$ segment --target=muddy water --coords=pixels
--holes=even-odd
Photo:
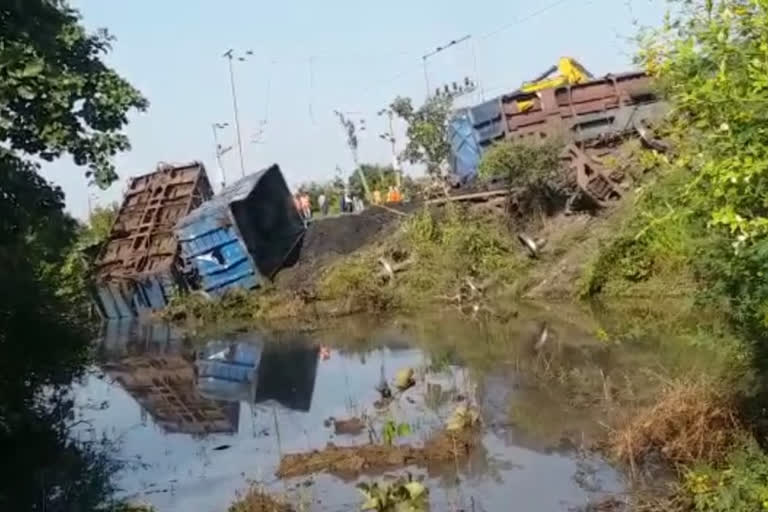
[[[429,487],[431,510],[520,510],[553,511],[578,510],[624,488],[621,474],[579,446],[596,424],[584,402],[563,405],[557,394],[534,383],[521,371],[521,360],[543,360],[552,369],[546,350],[597,345],[585,329],[551,324],[539,317],[498,334],[462,321],[451,327],[449,321],[364,321],[336,326],[313,334],[242,332],[191,342],[166,325],[111,325],[105,330],[100,349],[102,363],[76,388],[83,422],[77,432],[84,438],[106,437],[115,442],[117,457],[127,465],[116,477],[122,495],[154,505],[159,511],[221,511],[253,481],[307,509],[320,511],[357,510],[362,498],[353,485],[361,481],[410,473]],[[328,441],[342,446],[381,441],[384,422],[407,423],[412,431],[393,442],[419,445],[442,426],[454,408],[463,402],[476,405],[483,419],[481,442],[466,462],[404,468],[384,474],[339,478],[324,473],[283,480],[274,477],[281,455],[324,448]],[[376,407],[382,376],[392,386],[393,377],[400,368],[414,368],[417,383],[385,407]],[[336,434],[333,419],[364,418],[365,428],[358,432]],[[543,347],[539,345],[543,326],[549,330]],[[511,347],[499,351],[498,335]]]

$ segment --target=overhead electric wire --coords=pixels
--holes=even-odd
[[[481,40],[490,38],[515,26],[539,16],[572,0],[558,0],[511,22],[483,34],[476,37]]]
[[[476,40],[486,40],[497,35],[502,32],[535,18],[573,0],[557,0],[539,9],[489,31],[476,36]],[[362,89],[362,95],[366,95],[372,91],[390,83],[417,69],[419,70],[423,69],[420,61],[407,69],[402,70],[390,78],[378,81]]]

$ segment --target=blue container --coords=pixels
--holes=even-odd
[[[469,108],[470,116],[475,133],[475,137],[481,147],[489,145],[494,141],[503,138],[505,132],[502,108],[501,97],[498,97],[475,106]]]
[[[274,165],[267,169],[245,177],[223,190],[213,198],[179,221],[175,230],[180,246],[188,281],[198,281],[200,289],[214,295],[218,295],[232,288],[252,289],[258,286],[277,272],[291,253],[296,249],[305,229],[304,223],[296,210],[292,197],[278,166]]]
[[[95,290],[95,302],[102,317],[106,320],[114,320],[135,317],[165,307],[173,293],[178,281],[170,271],[152,274],[140,277],[136,280],[115,279],[99,282]]]
[[[452,153],[452,168],[454,173],[462,184],[473,180],[476,176],[481,157],[481,152],[472,123],[469,111],[465,109],[457,112],[451,120],[449,124],[449,137]]]

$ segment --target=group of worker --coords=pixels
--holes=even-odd
[[[312,201],[308,193],[304,191],[299,191],[294,196],[294,201],[296,209],[305,221],[309,221],[313,217]],[[364,209],[364,204],[362,198],[350,194],[346,192],[339,197],[340,209],[342,213],[350,213],[359,212]],[[372,204],[399,203],[402,201],[402,195],[398,187],[390,186],[385,196],[377,189],[373,191],[371,199]],[[328,215],[330,206],[330,200],[325,194],[321,193],[317,198],[317,207],[323,216]]]
[[[390,186],[386,195],[385,203],[400,203],[402,200],[402,196],[400,192],[398,187]],[[372,204],[382,204],[382,195],[379,189],[375,189],[372,194]]]

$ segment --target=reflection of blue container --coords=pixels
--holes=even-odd
[[[253,402],[258,370],[262,355],[263,345],[259,343],[236,343],[214,342],[208,344],[196,360],[198,390],[206,397],[217,400],[235,401],[242,400]]]
[[[258,286],[266,278],[272,278],[295,247],[304,230],[304,225],[294,205],[292,197],[278,166],[274,165],[267,169],[246,177],[221,191],[218,195],[185,217],[177,224],[175,232],[181,246],[181,252],[188,271],[193,271],[197,274],[201,289],[212,294],[220,294],[228,289],[238,287],[248,289]]]

